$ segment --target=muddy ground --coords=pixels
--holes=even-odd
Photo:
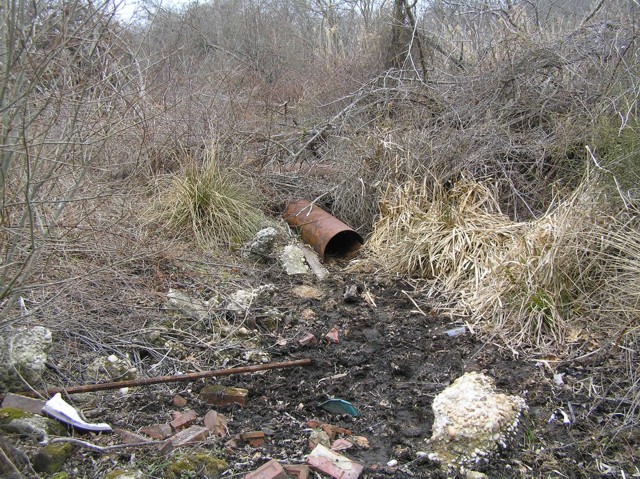
[[[124,394],[117,392],[92,393],[69,398],[93,420],[134,432],[145,426],[170,422],[172,412],[193,409],[202,417],[213,407],[200,400],[199,391],[210,382],[249,390],[248,404],[214,408],[229,418],[229,435],[258,430],[266,433],[266,442],[258,448],[243,444],[231,451],[225,444],[230,438],[209,438],[200,448],[227,462],[230,467],[221,477],[242,477],[273,457],[283,464],[303,463],[309,451],[310,419],[346,428],[368,439],[370,448],[350,448],[345,454],[366,466],[362,478],[430,478],[447,477],[437,466],[417,454],[426,450],[433,420],[432,401],[437,394],[466,371],[481,371],[494,378],[500,391],[525,397],[528,407],[517,437],[505,451],[474,468],[493,478],[551,478],[631,477],[637,472],[638,432],[614,426],[619,415],[618,402],[599,399],[592,393],[611,365],[607,358],[588,356],[586,361],[546,362],[518,358],[495,341],[469,333],[451,337],[445,332],[463,323],[438,314],[436,303],[409,283],[383,275],[345,272],[345,263],[329,263],[330,278],[320,283],[311,276],[286,276],[276,263],[252,268],[213,262],[196,268],[178,260],[142,261],[121,273],[109,295],[121,302],[108,308],[87,298],[87,294],[69,290],[65,298],[76,303],[76,313],[58,311],[62,318],[54,327],[54,347],[47,377],[49,384],[72,384],[87,380],[85,366],[95,355],[118,354],[130,356],[143,377],[246,365],[255,362],[244,353],[223,354],[204,341],[220,323],[205,326],[169,313],[165,293],[170,287],[204,299],[213,294],[224,297],[239,289],[274,283],[277,293],[256,305],[244,319],[220,311],[217,317],[236,327],[246,327],[252,339],[272,362],[308,358],[314,362],[309,366],[131,389]],[[165,457],[153,447],[122,449],[105,454],[79,447],[64,468],[72,477],[100,478],[115,468],[134,467],[151,477],[165,477],[165,468],[177,456],[199,450],[191,445]],[[165,335],[183,343],[184,351],[151,345],[145,333],[166,322],[170,319]],[[345,399],[358,409],[359,417],[330,413],[318,406],[329,398]],[[75,433],[78,438],[104,446],[123,442],[116,434],[99,436]],[[343,295],[346,284],[357,284],[362,293],[356,303],[345,303]],[[323,339],[334,325],[339,329],[339,344]],[[26,439],[9,438],[27,453],[35,449]],[[311,331],[319,342],[303,345],[298,341]],[[77,306],[93,319],[80,327]],[[188,401],[185,407],[175,407],[172,400],[177,393]],[[300,285],[312,286],[311,296],[294,292]],[[271,307],[281,314],[275,323],[266,312]],[[572,423],[563,424],[561,409]],[[393,468],[386,465],[393,458],[399,462]],[[186,335],[176,335],[180,328],[190,330]],[[194,473],[184,477],[205,477]]]

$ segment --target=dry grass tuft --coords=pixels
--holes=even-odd
[[[620,257],[619,250],[634,240],[632,234],[604,235],[612,220],[601,210],[595,183],[588,179],[567,199],[557,203],[539,218],[526,222],[514,222],[501,212],[498,204],[495,184],[462,179],[449,189],[437,183],[430,188],[424,183],[407,182],[402,186],[390,186],[380,208],[382,214],[367,245],[372,257],[396,271],[432,279],[448,294],[456,297],[456,313],[469,314],[480,330],[497,334],[512,348],[533,345],[540,349],[560,348],[576,340],[583,327],[589,330],[602,329],[604,318],[592,312],[602,304],[603,286],[618,284],[620,267],[610,260]],[[626,310],[634,320],[640,316],[634,291],[620,284],[616,293],[605,296],[626,299]],[[622,255],[628,259],[627,270],[632,272],[638,261],[631,255]]]
[[[250,185],[233,171],[220,165],[216,157],[216,148],[211,148],[202,165],[195,164],[192,160],[187,159],[183,168],[177,173],[170,176],[167,184],[163,187],[156,205],[157,212],[155,216],[157,220],[164,223],[168,229],[179,236],[185,236],[194,240],[199,245],[206,248],[238,245],[247,240],[268,221],[259,208],[260,196]]]

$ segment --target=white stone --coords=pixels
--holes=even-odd
[[[277,230],[272,227],[262,229],[258,232],[248,246],[247,250],[248,252],[248,256],[257,260],[261,260],[269,257],[272,253],[277,235]]]
[[[289,245],[285,247],[283,252],[280,257],[281,264],[288,275],[309,274],[310,270],[305,261],[304,251],[296,245]]]
[[[52,343],[52,334],[49,329],[39,326],[19,328],[5,335],[5,340],[0,339],[0,391],[16,391],[24,390],[26,386],[25,381],[29,383],[37,383],[45,369],[45,365],[47,358],[47,353]]]
[[[251,307],[256,305],[261,296],[274,294],[277,288],[272,284],[266,284],[250,291],[244,290],[239,290],[232,294],[227,303],[227,309],[240,314],[246,314]]]
[[[525,400],[517,396],[509,396],[497,391],[492,379],[480,373],[473,372],[463,375],[436,397],[433,402],[434,420],[432,437],[428,441],[433,455],[443,464],[451,466],[476,462],[480,458],[496,450],[498,446],[506,447],[511,432],[516,429],[521,411],[526,408]]]

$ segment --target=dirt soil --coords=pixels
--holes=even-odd
[[[127,393],[113,392],[91,393],[69,399],[93,421],[134,432],[145,426],[169,423],[173,411],[195,410],[201,418],[212,408],[228,417],[229,436],[249,431],[264,431],[267,441],[261,446],[241,445],[233,450],[224,445],[230,438],[210,437],[204,444],[177,449],[171,456],[162,456],[155,447],[121,449],[105,454],[79,447],[64,469],[73,477],[102,478],[108,471],[124,467],[138,468],[150,477],[165,477],[165,467],[180,455],[202,449],[230,464],[221,477],[241,477],[273,458],[284,464],[301,464],[309,453],[310,419],[346,428],[368,440],[370,448],[354,447],[342,453],[366,466],[361,478],[431,478],[448,477],[436,465],[417,453],[426,451],[433,421],[432,402],[435,396],[466,371],[481,371],[493,377],[500,391],[525,398],[528,406],[518,436],[504,451],[474,468],[493,478],[547,478],[632,477],[637,456],[638,432],[619,430],[614,441],[600,431],[616,416],[616,404],[589,397],[590,389],[607,370],[607,358],[570,364],[518,359],[498,343],[467,332],[453,337],[445,332],[463,324],[437,314],[437,304],[410,284],[381,274],[345,273],[344,263],[330,263],[330,278],[320,283],[311,276],[287,277],[276,263],[248,268],[221,264],[191,269],[178,261],[163,261],[152,265],[144,263],[127,271],[128,294],[137,296],[138,309],[103,311],[100,323],[91,324],[92,331],[103,326],[105,350],[92,352],[87,345],[100,343],[100,338],[89,341],[87,327],[71,334],[68,329],[76,317],[72,315],[58,325],[49,382],[76,381],[89,356],[118,350],[135,358],[142,377],[172,373],[159,367],[166,363],[182,365],[186,372],[247,365],[256,362],[241,354],[226,361],[204,349],[199,340],[212,333],[196,328],[183,344],[188,350],[181,361],[169,362],[175,351],[154,347],[141,339],[141,331],[167,315],[166,286],[204,298],[213,293],[226,297],[242,286],[246,289],[269,283],[276,285],[276,293],[253,308],[245,319],[224,312],[230,325],[247,327],[271,362],[310,358],[313,365],[212,379],[132,388]],[[200,400],[199,390],[211,383],[248,389],[247,406],[214,407]],[[331,414],[318,406],[329,398],[345,399],[357,409],[359,415]],[[123,443],[119,436],[75,433],[78,438],[101,446]],[[349,284],[357,285],[361,294],[355,303],[346,303],[342,295]],[[324,339],[334,325],[339,331],[339,344]],[[23,439],[10,438],[16,445],[29,453],[33,446]],[[315,334],[318,343],[302,345],[298,342],[309,332]],[[282,314],[275,324],[264,311],[275,308]],[[175,407],[172,400],[177,393],[188,401],[184,407]],[[299,285],[312,287],[312,298],[296,289]],[[215,268],[215,287],[203,272]],[[565,413],[572,424],[564,425],[561,411]],[[173,324],[190,322],[172,317]],[[176,329],[170,329],[166,337],[174,337]],[[397,466],[386,465],[395,458]],[[183,477],[206,477],[198,474]]]

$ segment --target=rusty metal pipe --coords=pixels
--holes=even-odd
[[[364,242],[362,236],[347,225],[316,205],[311,204],[308,200],[297,200],[289,203],[282,216],[291,226],[299,229],[303,241],[312,246],[322,260],[329,256],[344,257],[349,257],[355,254]]]

